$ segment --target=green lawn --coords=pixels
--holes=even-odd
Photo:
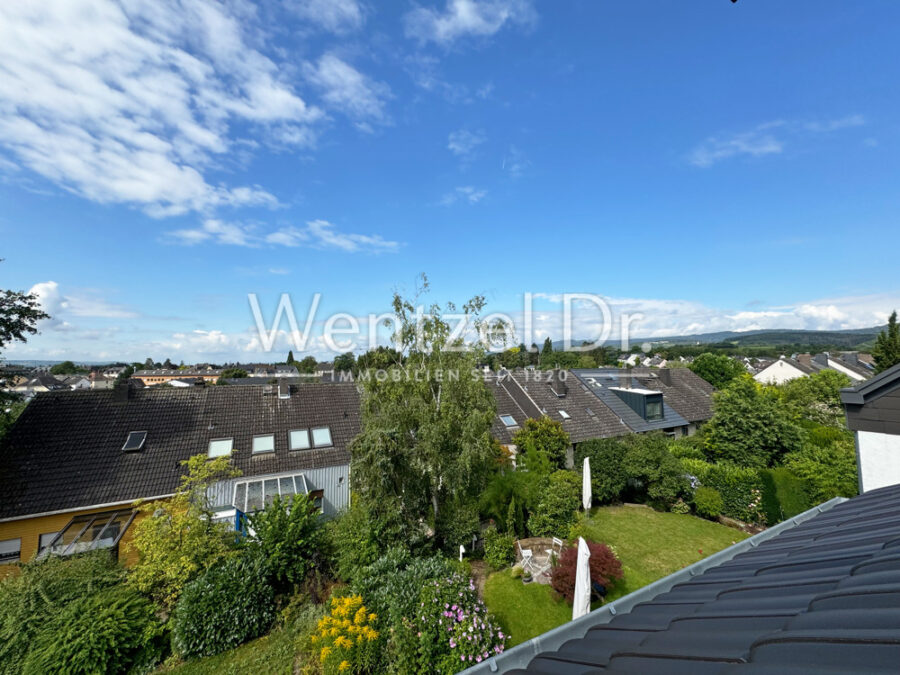
[[[276,675],[290,675],[293,671],[293,666],[296,653],[295,645],[296,635],[293,631],[280,628],[265,636],[218,655],[180,664],[169,669],[164,669],[159,672],[175,675],[242,675],[246,673],[261,673]]]
[[[692,516],[657,512],[648,508],[619,506],[594,508],[588,518],[582,517],[577,527],[577,534],[594,541],[604,542],[613,547],[623,565],[625,579],[610,592],[607,601],[620,597],[744,539],[747,535],[735,529]],[[512,637],[509,646],[515,645],[570,620],[572,607],[557,599],[548,585],[526,584],[511,577],[509,569],[492,574],[486,581],[484,599],[489,610]]]

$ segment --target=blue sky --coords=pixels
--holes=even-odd
[[[587,292],[609,297],[614,309],[644,315],[633,331],[642,336],[767,327],[836,328],[879,324],[900,301],[896,269],[900,119],[900,49],[896,37],[900,6],[895,2],[708,0],[701,2],[466,0],[374,3],[357,0],[300,0],[259,6],[241,1],[62,0],[0,4],[0,258],[0,287],[35,290],[53,316],[28,343],[6,349],[6,358],[245,360],[261,357],[246,294],[257,293],[265,314],[272,315],[281,293],[290,293],[301,322],[313,292],[323,294],[313,334],[333,311],[361,316],[387,310],[393,288],[412,289],[417,272],[429,273],[433,300],[458,300],[483,292],[492,310],[520,312],[523,292],[539,293],[537,336],[555,334],[560,292]],[[281,335],[273,358],[281,358],[288,336]],[[315,340],[309,350],[325,357],[325,345]]]

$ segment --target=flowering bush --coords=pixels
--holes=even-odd
[[[623,578],[622,566],[615,554],[608,546],[602,543],[587,542],[590,553],[589,565],[591,580],[609,588],[614,582]],[[573,602],[576,577],[577,561],[577,546],[571,546],[564,549],[557,563],[551,571],[551,586],[558,594],[566,599],[569,603]]]
[[[428,582],[422,590],[416,615],[405,622],[400,630],[408,636],[398,654],[398,670],[405,673],[435,673],[450,675],[504,651],[507,637],[487,613],[485,606],[478,600],[473,581],[462,574],[456,573],[442,579]]]
[[[368,613],[360,595],[352,595],[338,598],[334,596],[331,601],[331,612],[319,620],[316,634],[309,639],[313,647],[317,648],[320,662],[325,674],[340,673],[353,674],[374,672],[378,656],[378,644],[380,633],[373,628],[378,618],[374,613]]]

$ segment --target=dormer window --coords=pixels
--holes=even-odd
[[[126,441],[122,449],[125,452],[135,452],[141,450],[144,445],[148,431],[133,431],[128,434]]]
[[[664,419],[663,393],[659,391],[647,389],[611,387],[610,390],[612,391],[637,414],[647,421],[656,421]]]

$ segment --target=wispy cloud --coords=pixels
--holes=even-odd
[[[176,230],[167,233],[167,242],[189,246],[207,243],[255,248],[267,245],[275,246],[296,247],[302,246],[321,249],[333,249],[351,252],[383,253],[397,251],[401,242],[387,240],[379,235],[369,235],[341,232],[330,222],[323,220],[312,220],[301,226],[286,226],[273,231],[263,232],[260,227],[253,224],[223,222],[217,219],[207,219],[197,228]],[[288,271],[270,270],[271,274],[288,273]]]
[[[324,116],[321,110],[306,103],[281,76],[279,66],[245,38],[245,26],[253,14],[238,13],[232,5],[208,0],[162,0],[152,3],[130,2],[127,10],[110,0],[50,0],[40,3],[0,3],[0,143],[21,164],[70,191],[97,202],[133,204],[156,216],[208,210],[219,206],[274,205],[277,200],[260,186],[230,186],[211,182],[206,176],[209,166],[231,149],[233,127],[260,126],[281,143],[311,144],[314,124]]]
[[[476,148],[487,140],[484,132],[479,131],[475,132],[463,129],[449,133],[447,147],[453,154],[462,157],[467,157],[471,155]]]
[[[440,204],[444,206],[450,206],[458,202],[471,204],[475,204],[482,200],[487,194],[487,190],[476,188],[472,186],[459,186],[453,191],[446,194],[441,199]]]
[[[529,26],[536,21],[537,15],[530,0],[447,0],[443,10],[418,6],[404,16],[406,35],[422,44],[432,42],[447,46],[462,37],[490,37],[507,25]]]
[[[40,323],[40,327],[55,330],[68,330],[72,327],[69,321],[72,317],[103,318],[120,319],[135,318],[139,315],[130,309],[109,302],[95,293],[63,293],[56,281],[48,281],[35,284],[28,292],[37,297],[43,310],[49,314],[51,318]]]
[[[330,32],[343,33],[359,29],[363,25],[365,18],[361,5],[355,0],[290,0],[286,6],[290,11]]]
[[[322,91],[323,102],[330,108],[338,111],[355,121],[360,128],[367,131],[371,130],[370,122],[383,123],[387,121],[385,108],[387,99],[391,97],[390,88],[385,84],[371,79],[334,54],[329,53],[322,56],[317,62],[305,64],[304,71],[307,79]]]
[[[709,137],[691,151],[688,156],[689,163],[700,168],[707,168],[721,161],[742,156],[755,158],[782,153],[789,142],[796,141],[804,135],[812,135],[823,134],[863,125],[867,122],[862,115],[856,114],[840,118],[805,121],[792,121],[778,120],[765,123],[746,131],[718,134]]]
[[[501,163],[501,167],[504,171],[508,172],[511,177],[517,178],[523,174],[531,164],[525,154],[517,146],[510,146]]]

